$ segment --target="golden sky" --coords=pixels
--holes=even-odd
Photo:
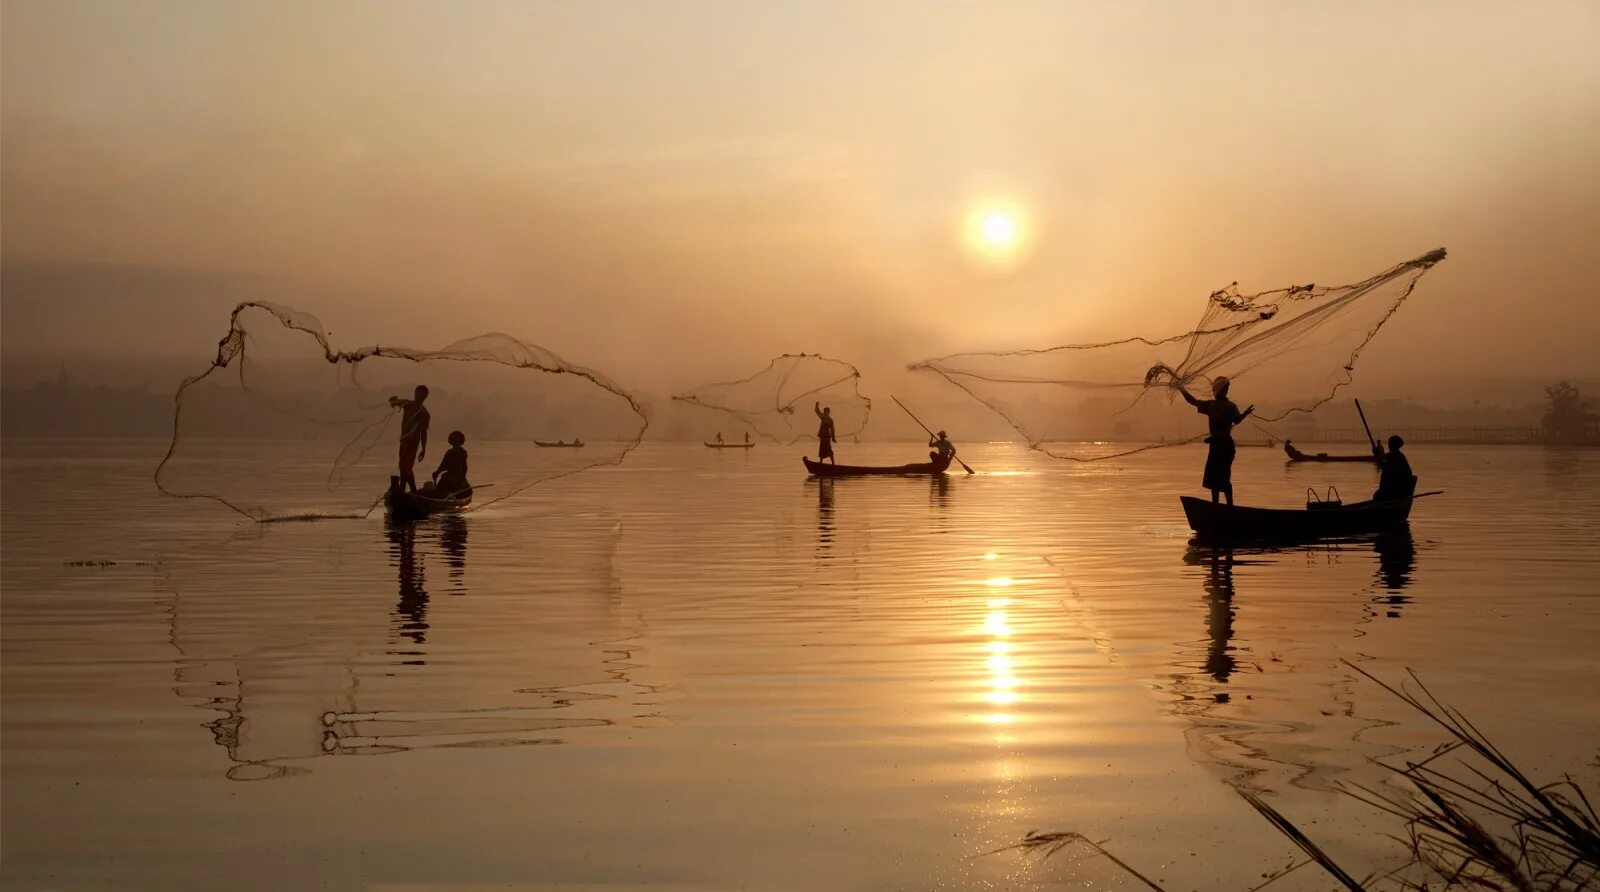
[[[756,370],[779,351],[819,350],[879,369],[951,351],[1176,334],[1194,325],[1207,292],[1237,279],[1247,292],[1303,282],[1351,282],[1442,245],[1452,252],[1370,350],[1364,375],[1599,375],[1600,294],[1600,6],[1593,3],[610,3],[308,3],[8,2],[3,6],[3,327],[7,359],[64,354],[207,357],[236,299],[263,296],[319,314],[339,338],[432,346],[490,329],[511,332],[636,385],[665,390]],[[968,248],[963,234],[975,209],[1013,207],[1026,247],[1002,265]]]

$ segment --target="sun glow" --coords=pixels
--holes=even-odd
[[[1009,267],[1020,261],[1027,252],[1030,240],[1026,216],[1018,206],[1008,203],[990,202],[975,207],[966,217],[964,238],[969,252],[976,258],[995,268]]]
[[[979,225],[983,239],[991,246],[998,248],[1008,248],[1014,245],[1019,235],[1017,220],[1011,214],[1001,211],[992,211],[982,218]]]

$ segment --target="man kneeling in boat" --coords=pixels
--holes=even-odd
[[[928,445],[936,451],[930,452],[930,458],[934,463],[947,465],[953,460],[956,453],[956,448],[948,439],[946,432],[941,429],[935,438],[931,439]]]
[[[450,432],[448,439],[450,446],[432,476],[432,481],[424,487],[422,493],[435,498],[454,499],[462,498],[470,494],[471,487],[467,480],[468,455],[464,447],[465,438],[463,433],[458,430]]]
[[[1400,436],[1393,435],[1388,438],[1389,449],[1386,453],[1378,444],[1373,443],[1373,453],[1380,463],[1381,470],[1379,485],[1373,497],[1374,501],[1410,498],[1414,494],[1417,480],[1412,471],[1407,457],[1401,452],[1404,442]]]

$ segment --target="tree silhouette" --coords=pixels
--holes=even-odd
[[[1583,398],[1578,387],[1565,379],[1545,388],[1548,406],[1543,422],[1543,430],[1548,439],[1559,442],[1574,442],[1594,436],[1596,425],[1600,423],[1600,416],[1590,410],[1591,401]]]

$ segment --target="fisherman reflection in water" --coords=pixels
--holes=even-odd
[[[398,600],[393,613],[395,624],[399,637],[405,638],[413,645],[425,645],[429,624],[427,618],[429,595],[426,589],[424,566],[416,550],[416,528],[412,523],[392,524],[387,532],[391,558],[396,568],[398,580]],[[393,651],[398,656],[423,657],[424,653],[414,650]],[[404,661],[409,664],[423,662],[419,659]]]
[[[818,462],[825,460],[835,464],[833,445],[836,441],[834,422],[829,407],[821,407],[819,401],[814,406],[814,411],[820,419],[818,434],[819,441],[818,454]]]
[[[1231,434],[1232,428],[1253,413],[1253,405],[1240,412],[1234,403],[1228,399],[1229,379],[1219,376],[1212,381],[1214,398],[1210,400],[1198,400],[1179,384],[1178,388],[1184,399],[1209,419],[1209,435],[1206,439],[1209,449],[1203,476],[1203,487],[1211,491],[1212,503],[1219,502],[1219,494],[1225,496],[1227,504],[1234,504],[1231,480],[1231,468],[1235,455],[1235,445]]]
[[[1373,444],[1373,453],[1380,463],[1381,471],[1379,485],[1373,496],[1373,500],[1377,501],[1409,498],[1414,494],[1417,480],[1411,469],[1407,456],[1401,452],[1404,442],[1400,436],[1394,434],[1388,438],[1388,451],[1384,452],[1380,446]]]
[[[424,487],[424,493],[447,499],[462,498],[470,494],[471,486],[467,479],[468,455],[464,447],[465,438],[463,433],[459,430],[450,432],[448,439],[450,446],[433,474],[431,483]]]
[[[1207,626],[1208,644],[1205,668],[1215,681],[1225,684],[1238,666],[1232,643],[1235,612],[1233,605],[1234,588],[1233,577],[1234,556],[1231,550],[1212,550],[1209,555],[1208,574],[1203,585],[1208,609]],[[1218,702],[1229,702],[1227,692],[1217,692],[1213,698]]]
[[[389,399],[390,407],[402,408],[401,437],[399,447],[399,468],[401,484],[412,493],[417,491],[414,468],[417,461],[425,458],[427,435],[431,418],[424,405],[430,390],[424,385],[418,385],[411,400],[395,397]]]

